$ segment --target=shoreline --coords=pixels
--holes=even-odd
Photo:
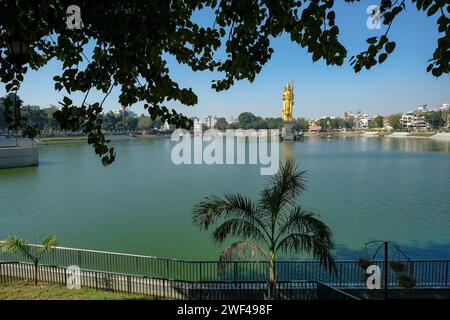
[[[415,132],[411,133],[405,132],[395,132],[391,133],[371,131],[363,131],[359,132],[332,132],[332,138],[346,137],[362,137],[385,138],[413,139],[431,139],[441,141],[450,141],[450,133],[445,133]],[[317,133],[313,132],[305,132],[304,135],[306,137],[313,137],[328,138],[328,132],[321,132]]]
[[[36,138],[37,141],[32,142],[29,140],[19,139],[19,145],[22,146],[37,146],[35,147],[44,146],[74,144],[87,143],[87,136],[56,136],[54,137],[41,137]],[[117,141],[124,141],[142,139],[142,140],[159,139],[163,139],[167,136],[149,135],[123,136],[122,135],[114,135],[105,137],[112,142]],[[0,139],[0,147],[12,147],[16,145],[14,143],[3,144]],[[10,142],[15,142],[13,138]]]
[[[395,132],[390,134],[382,132],[370,131],[362,131],[356,132],[334,132],[331,134],[331,138],[357,138],[361,137],[366,138],[384,138],[407,139],[432,139],[436,141],[446,141],[450,142],[450,133],[419,133]],[[87,142],[87,136],[73,136],[61,137],[55,136],[57,137],[49,137],[37,138],[37,142],[34,142],[19,140],[21,146],[27,145],[40,146],[62,145],[69,144],[78,144]],[[166,135],[131,135],[127,136],[119,135],[106,136],[106,138],[112,142],[116,141],[139,140],[144,140],[165,139],[171,136]],[[328,138],[328,132],[304,132],[303,134],[305,138]],[[0,147],[10,147],[15,145],[10,143],[4,145],[0,139]]]

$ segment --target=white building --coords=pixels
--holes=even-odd
[[[200,119],[197,117],[193,117],[193,130],[194,134],[200,134],[204,131],[205,127],[206,127],[204,123],[202,123]]]
[[[408,130],[419,131],[426,131],[428,127],[427,123],[425,119],[425,115],[428,111],[427,109],[425,113],[425,110],[421,109],[421,111],[415,111],[417,112],[411,111],[407,112],[403,114],[400,120],[402,127]]]
[[[348,121],[353,121],[354,127],[356,130],[360,130],[367,129],[373,120],[374,120],[375,116],[370,116],[367,114],[362,114],[360,110],[355,113],[351,112],[345,112],[344,115],[344,119]]]
[[[121,116],[125,110],[126,113],[126,116],[133,117],[137,117],[137,114],[134,112],[130,110],[125,107],[121,107],[120,109],[114,109],[110,111],[116,116]]]
[[[171,124],[169,124],[167,120],[161,125],[161,131],[167,131],[174,130],[175,128],[175,126]]]
[[[214,128],[215,125],[217,121],[217,119],[215,115],[210,115],[206,117],[204,122],[208,128]]]
[[[442,104],[441,106],[437,107],[438,112],[439,111],[443,111],[444,112],[450,110],[450,105],[447,103]]]

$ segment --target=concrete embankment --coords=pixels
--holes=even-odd
[[[393,138],[406,138],[408,137],[410,133],[406,132],[395,132],[391,134],[386,137]]]
[[[17,147],[0,147],[0,169],[9,168],[23,167],[32,166],[36,166],[39,164],[39,160],[37,148],[33,147]]]
[[[434,135],[429,138],[437,139],[441,140],[450,141],[450,133],[438,133]]]

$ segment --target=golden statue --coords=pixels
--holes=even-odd
[[[283,101],[282,114],[282,119],[285,121],[292,121],[293,115],[294,95],[294,90],[293,83],[289,83],[284,87],[282,97]]]

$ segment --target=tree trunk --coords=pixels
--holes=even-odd
[[[276,279],[275,260],[275,255],[273,254],[272,253],[269,262],[269,282],[268,295],[268,299],[275,299],[275,291]]]
[[[38,283],[38,264],[36,261],[34,264],[34,284],[37,285]]]

